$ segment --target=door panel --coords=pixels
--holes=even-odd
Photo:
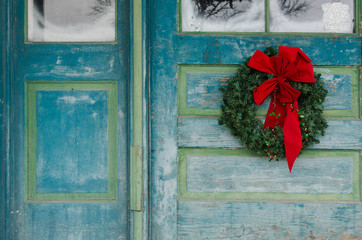
[[[361,179],[361,159],[362,137],[360,133],[362,128],[360,91],[361,37],[356,34],[343,35],[339,34],[278,34],[263,33],[259,35],[244,33],[202,33],[180,32],[181,27],[177,20],[182,13],[174,1],[156,1],[151,1],[150,23],[151,97],[151,180],[150,189],[151,239],[301,239],[356,239],[362,236]],[[328,91],[324,114],[329,126],[325,135],[320,137],[320,143],[305,151],[298,158],[290,175],[285,161],[269,162],[264,158],[247,152],[231,134],[229,130],[218,124],[220,102],[222,95],[218,88],[225,87],[227,79],[235,73],[237,66],[258,49],[281,45],[300,47],[312,60],[315,71],[320,73]],[[264,103],[258,110],[258,115],[265,116],[268,103]],[[164,21],[165,15],[170,16],[170,21]],[[355,4],[360,12],[360,1]]]
[[[14,228],[11,239],[129,239],[128,184],[129,134],[128,120],[129,112],[129,20],[128,16],[129,2],[121,0],[117,2],[117,41],[104,43],[34,43],[25,41],[24,26],[27,26],[24,17],[24,1],[16,1],[15,15],[17,20],[14,31],[16,37],[13,91],[14,101],[14,122],[13,195],[12,217]]]

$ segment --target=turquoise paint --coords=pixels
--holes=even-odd
[[[219,88],[225,88],[227,79],[231,78],[234,74],[218,73],[201,73],[194,72],[190,73],[186,73],[186,85],[187,87],[186,100],[182,99],[180,101],[186,101],[187,108],[208,109],[220,109],[222,99],[223,95]],[[324,103],[324,110],[352,110],[352,101],[354,100],[352,97],[352,76],[349,74],[322,74],[321,78],[322,78],[328,91],[328,94]],[[257,106],[258,109],[267,110],[270,103],[270,97],[264,101],[263,105]],[[358,86],[353,86],[354,90],[358,89]],[[354,79],[354,83],[358,81]]]
[[[231,135],[230,131],[223,126],[219,126],[217,118],[188,118],[184,117],[178,119],[178,147],[207,147],[230,148],[240,148],[241,146],[238,140]],[[358,150],[362,148],[362,122],[358,120],[328,120],[327,122],[329,126],[326,131],[325,136],[319,136],[320,143],[313,146],[312,149],[343,149]]]
[[[177,63],[188,64],[212,64],[215,62],[204,62],[206,51],[210,43],[210,38],[214,39],[213,45],[217,40],[217,47],[221,55],[218,64],[241,64],[246,58],[251,56],[257,49],[263,50],[268,46],[289,46],[300,47],[313,61],[312,63],[316,65],[361,65],[360,55],[361,51],[361,43],[359,37],[329,37],[315,36],[311,37],[295,36],[218,36],[196,35],[180,35],[177,39],[178,48],[177,55]]]
[[[352,157],[324,157],[321,153],[321,157],[314,157],[314,158],[299,156],[294,165],[292,173],[288,172],[286,161],[268,161],[267,157],[253,156],[246,157],[240,156],[195,156],[191,155],[187,157],[187,192],[194,192],[212,193],[231,192],[286,193],[294,194],[297,193],[312,193],[319,194],[332,193],[349,194],[353,192],[353,174],[354,161]]]
[[[324,104],[324,110],[352,110],[352,76],[348,74],[322,74],[321,78],[324,79],[325,86],[328,91]],[[359,88],[356,85],[355,88]]]
[[[194,202],[179,202],[178,229],[178,239],[186,240],[207,239],[357,239],[362,236],[362,230],[361,226],[362,218],[362,204],[345,204],[295,203],[264,203],[230,202]]]
[[[108,192],[108,163],[109,159],[108,152],[108,94],[106,90],[92,91],[84,91],[80,90],[72,91],[50,91],[38,90],[36,96],[37,143],[36,170],[36,189],[37,193],[59,193],[63,192],[72,193],[104,193]]]
[[[151,135],[150,142],[150,157],[149,161],[150,165],[150,203],[149,211],[150,217],[150,239],[162,240],[177,239],[177,163],[176,159],[177,155],[177,110],[176,106],[177,100],[177,89],[176,78],[177,72],[175,55],[177,54],[176,32],[177,30],[176,19],[177,13],[176,9],[177,1],[165,1],[151,0],[148,5],[149,11],[149,24],[150,28],[149,36],[150,46],[149,50],[150,72],[150,131]]]
[[[181,187],[177,179],[177,164],[180,160],[176,154],[180,147],[196,147],[202,152],[206,148],[240,148],[238,141],[230,135],[230,132],[217,124],[217,117],[212,118],[215,95],[203,95],[204,99],[195,97],[195,92],[200,91],[192,83],[190,89],[181,83],[182,73],[176,71],[184,66],[191,67],[194,63],[207,67],[217,67],[221,65],[238,65],[258,49],[262,50],[269,45],[283,45],[300,47],[313,61],[313,65],[326,66],[343,66],[348,65],[359,66],[361,62],[361,38],[356,35],[313,35],[305,36],[289,34],[273,36],[267,35],[197,35],[177,33],[177,2],[153,0],[149,4],[150,14],[150,81],[151,85],[150,114],[151,119],[150,196],[150,239],[281,239],[285,238],[298,239],[312,238],[339,239],[361,236],[360,222],[362,210],[359,203],[353,204],[337,204],[333,201],[344,201],[340,193],[324,193],[331,198],[319,198],[315,192],[322,191],[349,192],[351,175],[340,181],[347,181],[339,187],[328,189],[326,180],[322,188],[303,190],[313,192],[308,197],[297,200],[287,192],[274,199],[272,193],[260,193],[267,198],[261,197],[257,201],[269,199],[267,203],[255,203],[247,192],[243,201],[238,198],[213,198],[215,187],[208,186],[207,179],[213,175],[213,169],[202,169],[202,165],[192,173],[204,174],[194,186],[196,190],[198,186],[210,191],[207,200],[191,201],[192,196],[203,193],[196,192],[176,201],[175,192]],[[330,126],[326,134],[315,148],[330,149],[354,149],[358,151],[362,148],[361,122],[359,120],[359,111],[347,114],[348,110],[332,110],[345,112],[337,116],[349,118],[329,120]],[[342,87],[341,92],[346,93],[343,99],[344,107],[336,101],[329,107],[350,109],[349,89]],[[352,169],[348,158],[343,168],[347,175],[353,173],[354,178],[359,169]],[[358,194],[359,180],[354,179],[358,186],[353,185],[354,194],[352,201],[360,201]],[[207,84],[205,91],[216,93],[217,86]],[[188,103],[191,107],[188,116],[182,116]],[[208,114],[202,120],[200,104]],[[318,176],[328,175],[328,169],[323,168]],[[355,105],[356,98],[352,97],[352,109],[358,108],[360,104]],[[187,90],[181,94],[177,91],[180,86]],[[302,203],[306,201],[324,201],[324,203]],[[292,200],[296,203],[273,203],[272,201],[284,202]],[[297,191],[302,191],[303,183],[299,183]],[[346,209],[346,216],[339,212],[341,208]],[[238,183],[239,178],[234,178],[232,183]],[[347,74],[344,72],[332,73],[339,75]],[[166,21],[164,16],[173,16]],[[335,174],[341,177],[344,171]],[[225,175],[233,171],[228,168]],[[330,161],[320,157],[322,161]],[[214,163],[215,168],[221,166]],[[346,224],[340,222],[341,217]],[[342,83],[348,85],[348,80]],[[187,96],[187,91],[193,96]],[[235,190],[230,186],[230,191]]]
[[[233,74],[213,73],[187,73],[186,76],[187,95],[186,100],[188,108],[211,109],[220,109],[220,105],[222,98],[222,93],[218,88],[226,86],[226,81],[233,76]]]
[[[8,131],[7,125],[10,121],[7,121],[7,111],[9,103],[7,99],[7,90],[8,92],[7,83],[8,69],[7,62],[10,56],[8,55],[7,46],[7,40],[8,28],[6,23],[8,22],[7,16],[7,5],[5,1],[0,2],[0,31],[1,29],[0,38],[0,93],[0,148],[0,213],[0,219],[3,219],[0,224],[0,238],[5,240],[7,232],[8,220],[7,208],[8,206],[7,201],[8,191],[6,175],[7,148],[7,143],[8,138],[7,129]]]
[[[12,141],[14,142],[10,167],[8,172],[13,174],[11,183],[14,188],[11,192],[12,200],[10,208],[13,213],[11,221],[13,225],[8,227],[13,233],[6,239],[100,239],[104,238],[113,239],[129,239],[128,181],[129,137],[128,119],[129,115],[129,38],[129,1],[119,0],[117,5],[122,7],[118,8],[117,42],[92,44],[74,43],[40,44],[24,43],[24,1],[16,1],[11,3],[14,4],[14,17],[18,21],[13,25],[16,38],[12,41],[15,59],[14,68],[16,72],[12,72],[11,87],[14,98],[14,104],[12,108],[12,116],[14,129]],[[72,81],[76,80],[80,82],[110,80],[118,83],[115,89],[118,93],[115,109],[117,114],[117,130],[114,134],[118,141],[116,156],[118,160],[116,183],[118,187],[117,193],[118,197],[117,202],[103,203],[92,199],[85,203],[25,203],[26,196],[24,187],[25,159],[24,144],[25,140],[24,89],[24,81],[31,82],[35,80],[48,81]]]

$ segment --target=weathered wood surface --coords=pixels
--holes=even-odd
[[[187,73],[187,89],[186,100],[188,108],[211,109],[220,109],[221,102],[223,94],[219,89],[221,87],[225,87],[226,80],[234,75],[231,74],[201,73]],[[321,77],[325,84],[328,94],[324,103],[324,110],[348,110],[352,109],[352,86],[351,75],[347,74],[323,74]],[[270,100],[265,102],[261,105],[257,109],[268,109]],[[358,92],[358,85],[353,85],[353,91]]]
[[[128,240],[129,238],[126,234],[128,228],[122,228],[124,233],[116,235],[115,232],[120,232],[120,226],[126,225],[127,221],[127,212],[116,211],[116,204],[94,204],[90,203],[84,204],[59,204],[28,204],[22,209],[14,213],[17,217],[21,216],[23,226],[17,225],[15,230],[17,235],[17,239],[34,239],[34,234],[37,240],[43,240],[47,239],[52,240],[79,239],[95,240],[106,239]],[[125,191],[120,194],[127,194]],[[30,224],[23,224],[27,222]]]
[[[184,118],[180,117],[178,120],[178,145],[181,147],[205,147],[240,148],[241,146],[238,140],[233,136],[231,134],[229,130],[223,126],[219,126],[217,118]],[[329,127],[327,128],[325,136],[319,136],[320,143],[313,146],[313,149],[362,149],[362,122],[357,120],[329,120],[328,123]]]
[[[110,43],[84,44],[77,43],[37,44],[24,42],[25,36],[24,1],[14,1],[12,10],[14,23],[10,25],[14,31],[13,45],[14,53],[14,69],[11,89],[14,97],[13,106],[13,140],[14,144],[12,162],[9,166],[13,185],[11,196],[12,201],[11,212],[12,234],[8,239],[53,239],[57,240],[70,239],[129,239],[129,233],[128,184],[129,114],[129,51],[129,2],[123,0],[117,1],[117,5],[125,6],[117,9],[118,14],[117,29],[117,42]],[[112,107],[117,113],[116,125],[117,129],[113,131],[117,139],[117,151],[115,151],[117,160],[117,175],[114,180],[118,186],[117,201],[110,202],[101,202],[91,199],[86,203],[26,203],[25,172],[25,148],[25,110],[24,91],[25,81],[35,81],[33,80],[50,81],[96,81],[107,80],[118,81],[118,86],[113,88],[118,92],[117,105]],[[99,187],[92,188],[88,183],[82,182],[82,177],[88,178],[93,172],[84,173],[81,169],[78,176],[70,176],[75,180],[74,185],[81,183],[87,186],[73,188],[68,185],[63,187],[68,188],[72,191],[105,191]],[[72,167],[69,160],[63,165],[51,164],[52,171],[59,166],[59,172],[70,172],[64,178],[72,174],[77,174],[76,169],[68,169]],[[84,156],[100,151],[107,155],[104,148],[98,148],[90,149],[82,145],[78,154]],[[76,113],[68,120],[73,122],[73,127],[79,131],[86,129],[82,120],[81,126],[76,127]],[[56,158],[47,161],[55,161],[65,155],[67,149],[58,150]],[[42,182],[43,191],[56,191],[58,186],[46,186]],[[82,139],[86,138],[84,132],[77,132],[73,134]],[[81,168],[95,161],[83,161],[79,163]],[[46,177],[46,172],[39,171],[39,177]],[[67,141],[64,131],[61,139]],[[84,109],[77,104],[76,109]],[[42,130],[41,135],[45,136],[46,132]],[[55,140],[46,137],[45,141]],[[65,147],[71,147],[65,143],[62,143]],[[49,155],[52,150],[46,149]],[[92,126],[88,126],[88,134]],[[73,148],[69,152],[74,152]],[[100,158],[100,162],[105,162]]]
[[[49,91],[39,90],[36,96],[37,105],[36,114],[37,141],[36,150],[36,172],[31,172],[37,176],[30,176],[30,178],[36,177],[36,185],[37,193],[104,193],[108,192],[108,177],[110,172],[108,166],[108,162],[112,160],[108,154],[108,145],[109,141],[108,136],[108,112],[108,94],[106,90],[90,91],[79,90],[75,91]],[[116,180],[112,177],[112,181]]]
[[[251,239],[255,240],[274,239],[321,239],[356,240],[361,239],[362,233],[362,204],[330,204],[308,203],[266,203],[228,202],[204,202],[179,202],[178,209],[178,226],[179,240],[220,239]]]
[[[59,45],[40,45],[30,44],[24,46],[24,51],[29,53],[23,56],[24,65],[23,72],[25,80],[110,80],[115,80],[126,77],[126,73],[120,73],[119,69],[121,69],[123,63],[119,60],[127,49],[120,49],[120,45],[113,45],[109,44],[105,45],[90,45],[86,44],[78,46],[70,45],[63,45],[60,49]]]
[[[10,73],[10,68],[9,64],[11,55],[7,45],[9,44],[8,32],[10,28],[8,10],[8,3],[5,1],[0,1],[0,52],[1,50],[0,59],[0,190],[0,219],[3,219],[0,222],[0,239],[5,239],[9,233],[9,229],[7,227],[9,224],[9,215],[8,217],[9,209],[9,191],[8,193],[9,182],[7,178],[9,175],[5,173],[9,162],[8,155],[9,157],[9,151],[8,146],[10,146],[8,129],[9,123],[9,110],[10,105],[9,98],[10,86],[8,86]]]
[[[150,1],[149,6],[150,15],[149,17],[150,35],[149,33],[150,49],[149,55],[150,63],[150,117],[151,145],[149,164],[150,162],[150,177],[149,181],[150,191],[150,239],[159,240],[177,240],[177,83],[177,65],[175,57],[177,53],[176,36],[176,1]]]
[[[199,35],[180,35],[177,40],[178,47],[177,58],[177,63],[200,64],[239,64],[254,53],[258,49],[262,50],[269,46],[279,46],[277,45],[300,47],[313,61],[314,65],[361,65],[361,40],[357,37],[325,37],[311,36],[307,37],[297,36],[292,37],[274,36],[221,36]]]
[[[269,161],[264,157],[222,156],[189,156],[187,159],[187,190],[190,192],[272,192],[295,193],[353,193],[353,170],[354,162],[352,157],[326,157],[322,156],[317,158],[299,157],[293,167],[292,174],[287,169],[286,161]]]
[[[151,126],[150,191],[150,223],[151,231],[150,238],[159,240],[170,239],[279,239],[288,238],[295,239],[314,238],[314,232],[338,239],[339,236],[346,238],[351,234],[361,235],[361,230],[356,230],[361,218],[361,206],[351,210],[344,207],[349,205],[340,205],[340,209],[334,204],[309,204],[304,209],[302,204],[292,204],[254,203],[231,202],[227,199],[220,199],[222,202],[184,202],[181,197],[177,202],[177,190],[179,186],[177,180],[177,147],[233,147],[240,148],[239,143],[227,132],[217,125],[217,119],[179,118],[177,121],[177,96],[177,84],[181,76],[176,72],[177,64],[184,64],[189,66],[193,64],[238,64],[253,54],[256,49],[263,49],[269,45],[287,45],[300,47],[313,59],[313,63],[319,65],[361,65],[360,56],[361,46],[359,37],[327,37],[313,36],[307,37],[293,36],[228,36],[188,35],[177,34],[177,3],[173,1],[157,1],[150,1],[150,66],[151,102],[150,106]],[[346,133],[343,139],[350,141],[348,145],[355,140],[358,148],[360,144],[360,139],[349,140]],[[276,230],[280,229],[279,234],[274,234],[274,225]],[[320,218],[316,219],[314,213],[321,214]],[[166,21],[164,16],[173,16]],[[279,201],[287,201],[280,197]],[[333,218],[334,213],[339,215]],[[343,231],[343,226],[348,229]]]

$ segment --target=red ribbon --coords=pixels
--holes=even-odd
[[[315,82],[313,68],[310,58],[300,49],[296,47],[292,47],[280,46],[278,56],[269,57],[258,49],[254,54],[248,64],[248,66],[260,71],[274,75],[275,78],[269,79],[253,90],[254,100],[257,105],[262,104],[268,95],[272,93],[272,98],[264,124],[264,128],[270,127],[274,128],[276,124],[283,128],[284,142],[287,160],[290,172],[299,153],[302,147],[302,139],[299,121],[298,106],[297,99],[301,93],[290,85],[289,81],[304,82],[311,83]]]

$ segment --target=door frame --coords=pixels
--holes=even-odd
[[[10,1],[1,1],[0,6],[0,31],[1,29],[0,37],[1,54],[0,63],[0,80],[1,84],[0,91],[0,131],[1,135],[0,154],[0,189],[1,187],[0,196],[0,218],[5,219],[0,226],[0,239],[10,239],[10,224],[11,226],[10,217],[11,208],[10,200],[11,202],[10,185],[10,167],[11,163],[10,158],[11,150],[10,152],[11,144],[10,134],[11,128],[11,96],[11,82],[12,72],[11,63],[13,58],[11,50],[12,46],[11,44],[12,30],[12,19],[11,17],[12,9]]]
[[[130,232],[131,239],[143,240],[148,239],[148,139],[149,134],[148,123],[148,100],[149,92],[148,77],[147,54],[148,41],[147,36],[147,0],[130,0],[130,23],[130,71],[129,105],[130,103],[130,147],[131,157],[129,162],[130,202],[129,212]],[[12,238],[13,227],[12,206],[13,181],[12,172],[14,144],[12,135],[13,123],[11,120],[13,117],[14,98],[11,94],[14,82],[14,70],[13,66],[14,58],[14,48],[15,44],[13,40],[16,36],[14,25],[16,19],[14,11],[16,2],[12,0],[0,1],[0,45],[1,49],[0,66],[0,131],[1,135],[0,154],[0,219],[4,219],[0,225],[0,239],[8,240]]]

